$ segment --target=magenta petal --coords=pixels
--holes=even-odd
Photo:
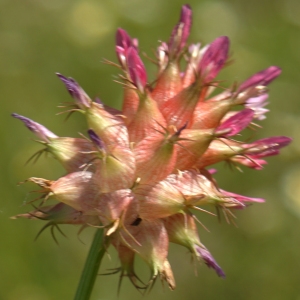
[[[68,78],[58,73],[56,75],[58,76],[65,85],[68,91],[73,98],[79,98],[80,96],[80,90],[79,92],[80,87],[78,83],[73,79],[72,78]]]
[[[72,97],[76,102],[77,105],[81,108],[85,108],[90,107],[90,103],[91,101],[87,94],[84,91],[76,81],[72,78],[68,78],[64,76],[59,73],[56,73],[56,74],[59,78],[65,85],[68,91]]]
[[[89,136],[93,143],[96,147],[101,149],[102,151],[104,148],[105,147],[103,142],[99,136],[91,129],[89,129],[88,132]]]
[[[236,156],[230,159],[232,161],[243,165],[250,168],[257,170],[262,170],[264,165],[268,163],[264,160],[256,157],[252,155],[247,155],[246,157],[240,156]]]
[[[119,61],[122,66],[124,66],[125,65],[126,55],[127,52],[130,47],[134,47],[137,51],[138,47],[138,43],[137,39],[131,39],[131,38],[126,31],[120,28],[119,28],[116,33],[116,53]]]
[[[212,81],[223,67],[228,57],[229,46],[230,42],[228,37],[222,36],[213,41],[208,47],[203,56],[199,64],[199,70],[202,78],[205,83]]]
[[[115,49],[117,57],[119,61],[122,66],[126,65],[126,51],[124,50],[125,49],[119,46],[116,46]]]
[[[218,171],[217,169],[213,168],[206,170],[208,171],[210,175],[216,174]]]
[[[130,37],[126,31],[120,28],[119,28],[116,33],[116,46],[118,46],[126,51],[128,48],[132,46],[132,42]]]
[[[217,263],[211,254],[208,250],[197,245],[195,246],[196,250],[209,268],[213,268],[215,270],[219,277],[221,277],[225,278],[225,274],[221,268]]]
[[[279,150],[283,147],[287,146],[292,140],[293,139],[283,136],[277,136],[275,137],[271,137],[258,140],[246,146],[245,148],[249,148],[248,149],[246,153],[248,153],[256,157],[256,158],[270,156],[279,154]]]
[[[182,6],[181,14],[180,19],[180,23],[183,23],[184,25],[182,39],[182,41],[186,41],[190,33],[190,31],[192,24],[192,10],[190,6],[190,5],[187,4]]]
[[[220,190],[224,196],[227,196],[232,197],[241,202],[253,202],[262,203],[266,201],[262,198],[257,198],[249,197],[237,194],[223,190],[220,189]]]
[[[22,121],[27,128],[32,132],[39,138],[43,141],[45,142],[49,142],[49,138],[57,138],[58,136],[53,133],[45,127],[42,125],[30,119],[15,113],[13,113],[12,116],[13,117],[18,119]]]
[[[271,146],[277,149],[279,149],[283,147],[288,145],[292,140],[291,138],[284,136],[274,136],[276,137],[263,138],[265,139],[258,140],[254,143],[257,144],[262,144]]]
[[[254,111],[251,109],[245,109],[228,118],[225,122],[224,122],[217,128],[217,132],[220,131],[227,129],[230,129],[230,132],[224,135],[227,137],[236,135],[249,125],[253,119],[254,115]]]
[[[146,86],[147,80],[147,76],[146,72],[145,67],[137,52],[135,48],[131,47],[130,46],[127,52],[127,61],[129,72],[131,79],[136,87],[141,91],[143,91],[145,86]]]
[[[267,85],[281,74],[281,70],[279,67],[275,66],[270,66],[270,67],[255,74],[242,83],[238,89],[238,93],[246,90],[246,89],[260,85],[265,86]]]
[[[177,23],[172,32],[168,45],[170,52],[177,53],[181,51],[185,45],[186,42],[190,33],[192,22],[192,12],[191,7],[187,4],[182,6],[180,19],[178,25]]]

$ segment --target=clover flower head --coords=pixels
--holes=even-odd
[[[189,5],[184,5],[178,22],[173,29],[168,42],[162,42],[156,51],[158,70],[157,76],[153,81],[149,81],[146,69],[138,50],[138,41],[122,29],[118,29],[116,35],[116,53],[122,75],[124,96],[122,111],[107,108],[100,100],[93,101],[74,79],[57,74],[74,100],[73,109],[83,114],[87,122],[87,138],[59,137],[43,126],[25,117],[16,114],[12,115],[23,122],[45,147],[62,165],[67,174],[55,180],[32,177],[27,180],[40,186],[43,200],[41,205],[29,213],[15,216],[31,219],[48,220],[46,227],[67,224],[104,227],[106,237],[116,249],[119,256],[121,278],[126,275],[137,289],[145,289],[153,284],[159,276],[171,289],[175,289],[175,281],[168,258],[169,243],[174,243],[186,247],[195,258],[214,270],[218,276],[225,277],[224,272],[199,238],[199,226],[202,213],[222,212],[229,223],[236,209],[246,208],[249,204],[264,202],[264,199],[244,196],[221,189],[213,177],[216,170],[208,169],[214,164],[223,161],[260,170],[266,162],[263,158],[279,154],[280,149],[291,142],[290,138],[281,136],[271,137],[251,142],[244,142],[243,131],[255,121],[264,119],[266,111],[267,87],[281,72],[280,68],[272,66],[255,74],[236,87],[225,88],[216,78],[228,62],[230,42],[227,36],[219,37],[207,45],[187,44],[192,24],[192,11]],[[134,271],[134,259],[139,255],[149,267],[151,274],[148,282],[142,282]],[[58,202],[52,206],[44,206],[50,196]],[[184,71],[180,60],[186,60]],[[196,218],[195,211],[200,212]]]

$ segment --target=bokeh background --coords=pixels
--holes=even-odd
[[[11,112],[17,112],[43,124],[60,136],[78,136],[79,132],[86,133],[86,127],[82,115],[74,114],[67,122],[64,115],[57,115],[59,103],[71,100],[64,87],[55,75],[55,71],[75,78],[91,96],[98,96],[107,104],[120,109],[122,88],[114,81],[119,70],[102,63],[103,57],[116,62],[114,50],[114,34],[118,27],[126,28],[130,35],[139,39],[140,48],[150,56],[160,40],[167,40],[172,29],[178,19],[182,1],[140,0],[0,0],[0,95],[1,99],[0,120],[1,145],[0,256],[0,300],[41,300],[72,299],[74,294],[94,231],[89,228],[77,239],[78,228],[67,226],[61,227],[68,238],[58,235],[59,246],[55,244],[48,229],[34,242],[35,237],[42,225],[43,221],[9,220],[10,216],[30,210],[24,203],[33,197],[28,193],[36,187],[30,184],[16,185],[31,176],[55,179],[62,175],[63,171],[59,164],[50,157],[42,157],[37,163],[25,165],[26,160],[41,147],[30,139],[34,137],[19,121],[10,117]],[[237,227],[204,215],[199,216],[211,232],[200,229],[200,235],[203,242],[213,254],[226,273],[226,279],[221,279],[203,264],[194,266],[186,250],[178,246],[170,248],[170,257],[178,288],[172,293],[158,282],[150,295],[146,295],[144,299],[224,299],[263,300],[300,299],[300,105],[300,2],[296,0],[217,0],[190,0],[194,14],[193,28],[189,41],[208,43],[220,35],[229,35],[234,63],[220,75],[220,79],[240,82],[256,72],[271,65],[279,65],[284,72],[270,87],[270,113],[262,123],[263,129],[254,133],[254,138],[285,134],[295,140],[280,156],[271,158],[263,171],[259,172],[243,168],[243,173],[220,164],[217,176],[221,188],[250,196],[267,198],[266,204],[257,204],[237,213]],[[103,300],[117,299],[118,275],[98,277],[92,299]],[[132,286],[125,277],[119,299],[143,299]],[[114,251],[109,251],[99,273],[118,266]],[[143,264],[138,261],[138,269],[145,278],[148,274]],[[146,62],[150,74],[154,75],[155,69],[151,64]]]

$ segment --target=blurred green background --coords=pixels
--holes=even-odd
[[[0,45],[1,141],[0,260],[0,300],[41,300],[72,299],[76,288],[93,233],[93,229],[88,229],[80,236],[81,242],[77,237],[77,228],[70,226],[62,227],[68,239],[58,234],[59,246],[55,244],[47,229],[37,241],[33,240],[44,222],[19,219],[13,221],[8,217],[31,209],[23,203],[32,197],[28,194],[35,186],[28,184],[17,186],[17,183],[31,176],[55,179],[64,174],[59,164],[50,157],[41,159],[35,164],[25,165],[26,160],[41,147],[32,141],[33,135],[17,120],[10,117],[11,112],[17,112],[43,124],[60,136],[78,136],[78,132],[86,133],[85,121],[80,114],[75,114],[66,123],[64,115],[55,115],[60,111],[56,106],[71,99],[54,72],[74,77],[91,97],[98,96],[106,103],[120,109],[121,97],[121,87],[113,81],[119,70],[101,63],[103,57],[116,62],[114,50],[114,35],[118,27],[125,28],[131,36],[139,38],[140,49],[151,56],[159,40],[167,40],[173,27],[178,20],[182,1],[140,0],[86,0],[82,1],[62,0],[0,0]],[[271,85],[269,113],[261,124],[264,128],[255,134],[255,138],[277,135],[285,135],[294,138],[293,144],[283,150],[280,156],[271,158],[264,170],[259,172],[246,169],[241,173],[222,165],[217,176],[220,186],[227,190],[255,197],[267,198],[266,204],[257,204],[237,213],[237,228],[224,222],[220,224],[214,217],[199,215],[211,232],[199,228],[201,239],[221,265],[227,276],[225,280],[219,278],[203,264],[194,266],[186,250],[176,245],[170,248],[170,258],[178,288],[172,293],[158,282],[150,295],[146,295],[144,299],[228,299],[261,300],[300,299],[300,134],[300,2],[296,0],[228,0],[210,1],[200,0],[189,2],[193,9],[193,28],[189,41],[208,43],[220,35],[229,35],[234,63],[221,74],[219,78],[239,82],[258,71],[272,65],[279,65],[283,70],[282,75]],[[92,299],[102,300],[117,299],[118,275],[98,277]],[[140,295],[125,277],[119,299],[142,299]],[[119,266],[114,251],[110,251],[111,257],[106,256],[100,272]],[[154,68],[150,63],[146,63],[149,73],[154,75]],[[139,262],[138,269],[146,276],[145,266]]]

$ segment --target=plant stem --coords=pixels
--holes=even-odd
[[[80,282],[79,282],[74,300],[86,300],[90,299],[93,288],[97,275],[100,264],[105,253],[109,242],[105,239],[103,239],[103,229],[97,229],[87,258],[85,264],[84,268],[81,275]]]

